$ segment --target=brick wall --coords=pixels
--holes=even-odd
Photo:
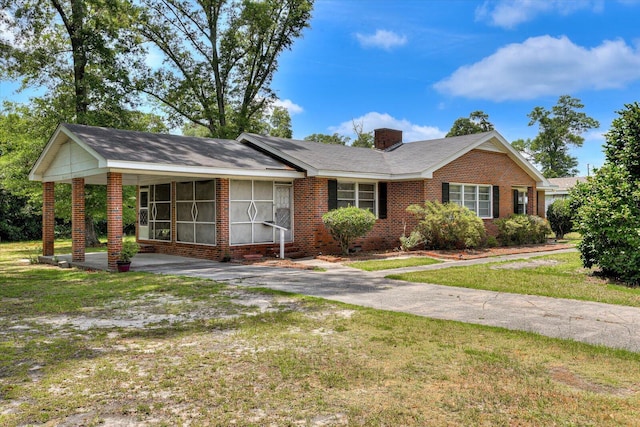
[[[530,187],[529,204],[530,212],[539,212],[536,194],[536,182],[503,153],[473,150],[435,172],[432,179],[388,183],[387,218],[377,220],[373,230],[364,238],[358,240],[354,243],[361,246],[363,250],[391,249],[399,247],[399,238],[404,232],[408,235],[417,222],[405,209],[412,204],[422,204],[426,200],[442,200],[442,182],[496,185],[500,186],[500,216],[505,217],[513,213],[512,186]],[[328,178],[309,177],[294,180],[293,189],[294,241],[286,246],[309,256],[324,254],[339,253],[339,246],[330,235],[322,223],[322,215],[328,211]],[[240,258],[246,254],[258,253],[269,256],[276,252],[277,243],[254,245],[229,246],[229,179],[217,179],[216,188],[217,218],[217,246],[196,245],[175,242],[175,202],[172,208],[172,242],[144,241],[155,246],[158,252],[207,259],[220,259],[228,254],[233,258]],[[497,230],[489,218],[484,222],[489,233],[495,234]],[[175,195],[175,183],[172,187],[172,194]]]

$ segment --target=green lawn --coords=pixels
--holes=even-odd
[[[574,253],[557,254],[529,259],[462,267],[454,267],[445,269],[401,274],[392,274],[386,277],[401,280],[496,291],[592,301],[640,307],[640,288],[631,288],[594,277],[593,271],[582,268],[578,252]]]
[[[640,416],[640,354],[543,337],[537,335],[362,308],[276,292],[229,286],[207,280],[136,273],[92,273],[21,262],[30,251],[21,244],[0,243],[0,426],[45,425],[257,425],[511,425],[528,426],[551,425],[635,425]]]
[[[370,260],[347,263],[347,266],[360,269],[366,271],[374,271],[390,269],[428,265],[439,263],[443,262],[442,261],[427,257],[410,257],[408,258],[397,258],[382,260]]]

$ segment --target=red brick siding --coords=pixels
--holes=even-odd
[[[399,238],[404,232],[409,233],[415,225],[415,219],[405,211],[410,204],[422,204],[426,200],[442,200],[442,182],[496,185],[500,186],[500,217],[509,216],[513,211],[512,186],[530,187],[529,212],[538,212],[536,193],[536,182],[505,154],[478,150],[473,150],[434,172],[432,179],[388,183],[387,218],[377,220],[373,230],[365,237],[354,242],[364,250],[391,249],[399,246]],[[293,186],[294,243],[288,243],[286,247],[309,256],[321,254],[339,253],[339,246],[330,235],[322,223],[322,215],[328,211],[328,178],[309,177],[295,180]],[[208,259],[220,259],[227,254],[236,259],[250,253],[259,253],[270,256],[277,252],[277,243],[254,245],[229,246],[229,179],[217,179],[216,188],[217,216],[217,246],[196,245],[173,242],[144,241],[155,246],[158,252]],[[491,235],[497,232],[491,219],[487,219],[484,224]],[[172,236],[175,241],[175,201],[172,207]],[[172,196],[175,190],[175,183],[172,187]],[[540,199],[544,205],[544,196]]]
[[[55,186],[54,182],[43,182],[43,208],[42,206],[43,222],[42,236],[43,242],[43,256],[54,256],[55,225],[55,192],[54,190]]]
[[[85,262],[85,197],[84,178],[73,178],[72,181],[72,261],[77,262]]]

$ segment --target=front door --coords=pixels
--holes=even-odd
[[[275,184],[274,220],[276,225],[286,228],[285,237],[285,241],[292,241],[292,230],[293,226],[292,215],[292,186],[289,184]],[[279,231],[276,231],[276,241],[279,239],[278,235]]]

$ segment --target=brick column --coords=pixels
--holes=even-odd
[[[77,262],[85,262],[85,197],[84,178],[73,178],[72,181],[72,261]]]
[[[54,242],[55,236],[54,232],[55,228],[55,205],[54,182],[43,182],[43,203],[42,212],[43,218],[42,231],[43,253],[44,256],[54,256]]]
[[[107,237],[108,241],[107,245],[108,253],[108,270],[117,270],[117,263],[122,247],[123,228],[122,211],[122,174],[109,172],[107,175]]]
[[[218,178],[216,181],[216,243],[221,251],[221,256],[225,256],[226,252],[230,252],[229,235],[229,202],[230,180],[226,178]]]

